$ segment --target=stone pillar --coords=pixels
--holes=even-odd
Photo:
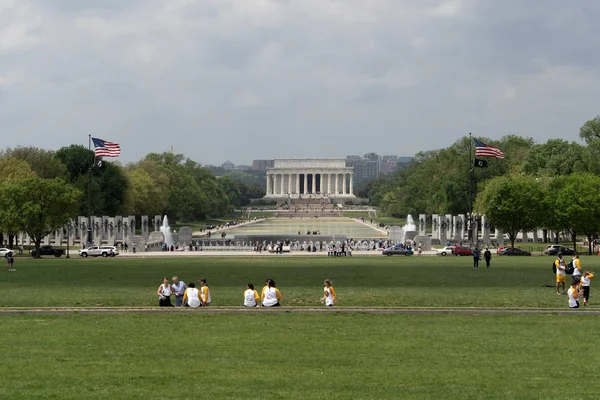
[[[432,239],[436,239],[439,240],[440,238],[439,215],[437,214],[433,214],[432,217]]]
[[[457,230],[461,241],[465,239],[466,224],[467,226],[466,218],[465,214],[459,214],[458,216],[460,224]]]
[[[290,173],[287,174],[288,178],[288,191],[287,189],[288,195],[291,194],[292,190],[292,174]]]
[[[266,194],[269,195],[271,194],[271,174],[267,173],[266,176]]]
[[[100,245],[102,241],[103,231],[103,222],[102,217],[95,217],[95,216],[92,218],[93,222],[93,240],[95,244]]]
[[[481,217],[482,237],[481,241],[486,245],[490,245],[490,227],[489,223],[486,219],[485,215],[484,215],[482,216]]]
[[[135,215],[130,215],[129,218],[128,226],[129,228],[129,237],[128,239],[136,235],[136,220]]]
[[[337,172],[335,175],[335,195],[337,196],[339,193],[339,175]]]
[[[346,192],[346,174],[344,173],[342,174],[343,178],[343,185],[342,190],[344,195],[348,194]]]
[[[439,221],[440,239],[441,245],[445,246],[447,244],[448,236],[448,226],[449,224],[446,216],[439,216]]]
[[[144,236],[142,237],[147,238],[149,234],[148,230],[149,228],[149,222],[148,217],[147,215],[143,215],[141,218],[141,236]]]
[[[308,175],[305,171],[304,176],[304,189],[303,194],[307,194],[308,190]]]
[[[446,221],[446,238],[452,239],[452,226],[453,218],[451,214],[447,214],[445,215]]]
[[[426,234],[426,223],[427,219],[426,218],[426,214],[419,214],[418,229],[418,235],[421,236],[425,236]]]
[[[296,191],[295,190],[297,196],[298,195],[300,194],[300,177],[299,173],[297,173],[293,175],[295,175]]]

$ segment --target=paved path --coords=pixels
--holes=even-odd
[[[339,307],[331,308],[321,307],[317,308],[311,307],[282,307],[268,308],[222,307],[215,306],[195,309],[183,308],[137,307],[14,307],[0,308],[0,315],[53,315],[76,314],[153,314],[176,313],[225,314],[249,314],[271,313],[310,314],[326,314],[330,313],[353,314],[359,313],[372,314],[420,314],[465,315],[592,315],[600,315],[600,309],[536,308],[487,308],[467,307],[463,308],[455,307],[420,308],[413,307],[401,308],[377,307]]]

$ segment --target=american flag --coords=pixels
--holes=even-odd
[[[474,138],[473,139],[476,147],[476,151],[475,156],[478,157],[492,157],[497,158],[504,159],[504,154],[499,148],[492,146],[486,144]]]
[[[117,143],[106,141],[102,139],[96,138],[92,138],[95,148],[95,157],[118,157],[121,152],[120,145]]]

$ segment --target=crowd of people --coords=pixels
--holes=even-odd
[[[189,282],[187,285],[176,276],[172,276],[172,283],[170,283],[168,277],[164,276],[162,284],[158,287],[157,292],[160,307],[188,307],[192,308],[205,307],[209,306],[211,302],[211,298],[210,289],[205,278],[199,278],[200,288],[197,289],[194,282]],[[277,307],[281,305],[282,296],[273,279],[267,279],[260,296],[252,283],[248,283],[246,289],[243,294],[243,306],[248,307]],[[327,279],[324,282],[323,296],[319,300],[328,307],[332,307],[337,299],[336,292],[332,285],[331,280]],[[175,299],[175,305],[172,304],[171,299],[174,295]]]
[[[594,274],[589,270],[582,271],[581,264],[577,251],[570,262],[571,266],[568,265],[561,252],[559,252],[555,261],[554,266],[556,270],[556,291],[557,295],[568,295],[568,303],[570,308],[580,308],[579,298],[583,298],[584,306],[588,306],[591,281],[594,277]],[[567,270],[572,269],[572,281],[568,291],[565,291]]]

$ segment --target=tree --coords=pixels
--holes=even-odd
[[[570,227],[573,232],[584,233],[588,239],[589,252],[591,255],[591,243],[594,234],[598,232],[600,217],[600,209],[597,204],[600,204],[600,177],[592,174],[574,174],[567,177],[565,184],[561,191],[556,193],[556,214],[562,219],[569,222]]]
[[[570,143],[561,139],[551,139],[543,144],[535,145],[527,155],[522,165],[522,171],[528,174],[539,177],[544,176],[548,176],[567,175],[576,172],[580,172],[586,170],[586,164],[585,157],[586,149],[582,146],[574,142]]]
[[[68,175],[66,167],[55,155],[53,151],[43,149],[35,147],[18,147],[13,149],[9,148],[4,151],[2,155],[12,157],[29,162],[30,167],[36,174],[39,178],[57,178],[55,177],[66,179]]]
[[[597,116],[591,120],[587,121],[584,125],[581,126],[579,136],[588,144],[589,144],[600,139],[600,116]]]
[[[223,176],[217,179],[218,185],[228,198],[230,206],[236,207],[240,207],[241,203],[241,195],[240,186],[239,182],[233,179],[229,176]]]
[[[540,226],[545,211],[541,207],[543,198],[542,191],[538,182],[535,178],[524,175],[516,175],[514,176],[502,176],[493,178],[485,183],[483,191],[478,195],[476,203],[476,210],[484,214],[489,219],[490,223],[506,232],[513,247],[518,232],[522,231],[526,232],[536,229]]]
[[[16,183],[37,176],[31,169],[29,163],[21,159],[9,156],[0,158],[0,185]],[[4,232],[8,232],[8,244],[9,248],[12,248],[15,231],[11,231],[4,227],[0,223],[0,244],[4,244]]]
[[[45,179],[35,177],[16,183],[0,185],[0,225],[8,227],[10,231],[16,232],[21,231],[27,233],[35,242],[36,257],[38,257],[40,244],[43,238],[52,232],[60,228],[77,216],[79,198],[83,193],[59,178]]]

